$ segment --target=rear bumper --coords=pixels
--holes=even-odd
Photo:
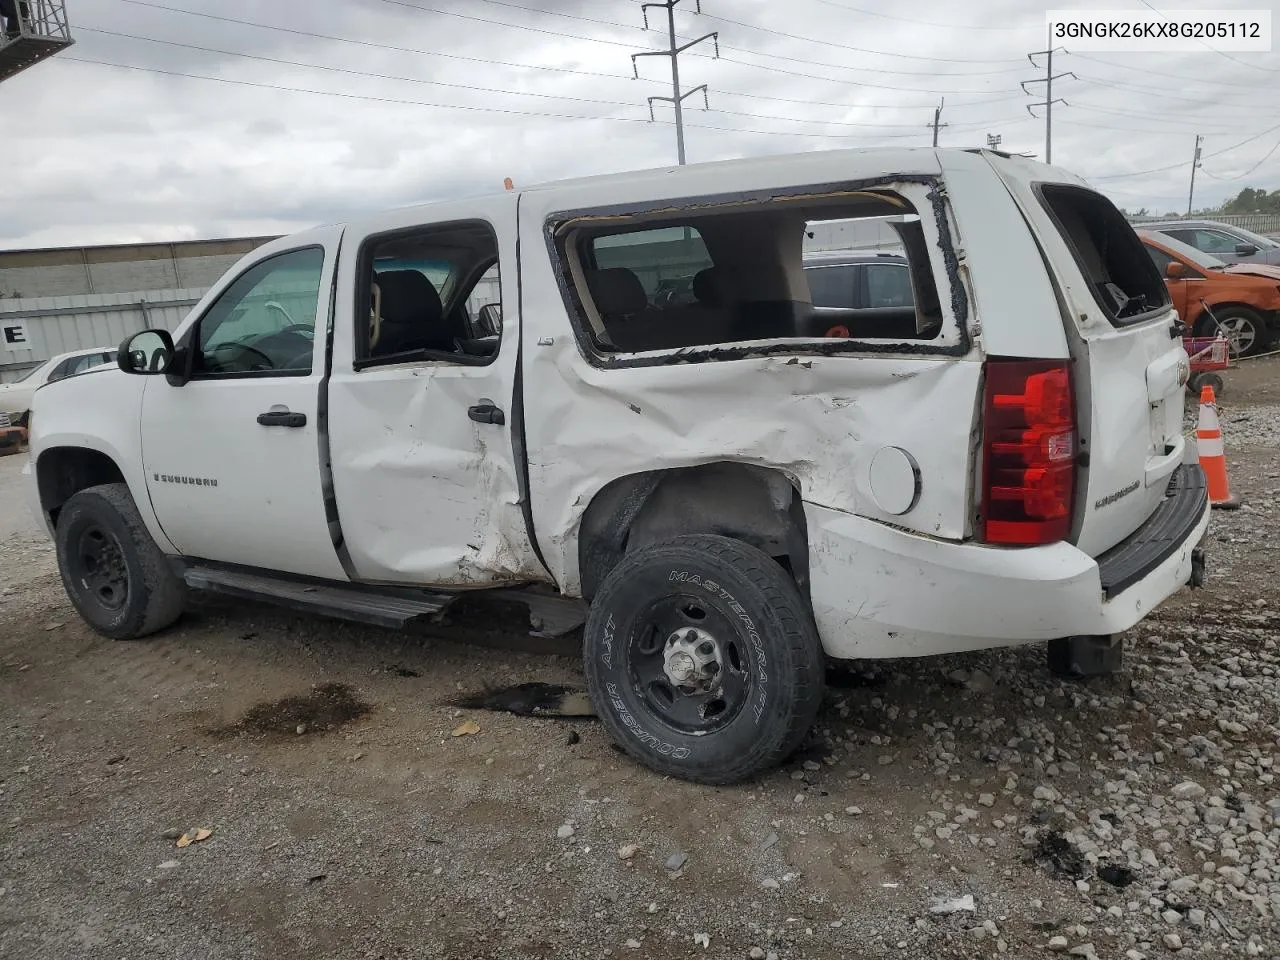
[[[1170,494],[1142,528],[1097,560],[1067,542],[1021,550],[929,539],[848,514],[805,504],[810,534],[811,595],[816,622],[827,654],[840,658],[876,658],[922,656],[1043,641],[1067,636],[1113,634],[1130,628],[1197,575],[1201,557],[1197,548],[1209,525],[1210,510],[1198,464],[1181,466],[1170,483]]]

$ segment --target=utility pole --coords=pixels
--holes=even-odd
[[[632,54],[633,72],[638,79],[637,58],[647,56],[662,56],[670,58],[672,78],[672,97],[652,96],[647,98],[652,122],[654,118],[653,105],[655,101],[671,102],[674,109],[677,143],[678,163],[683,166],[686,162],[683,126],[683,100],[701,91],[704,96],[704,110],[709,104],[707,98],[707,88],[706,83],[682,93],[680,83],[678,59],[682,52],[708,39],[714,40],[715,56],[719,58],[718,41],[718,32],[711,32],[680,46],[676,42],[674,9],[682,0],[665,0],[665,2],[653,2],[641,4],[646,30],[650,28],[647,15],[648,8],[663,8],[667,12],[669,47],[665,50]],[[700,0],[695,0],[696,10],[701,13]]]
[[[1053,80],[1069,76],[1074,79],[1078,79],[1073,72],[1065,72],[1057,75],[1053,74],[1052,60],[1054,51],[1068,52],[1062,47],[1053,48],[1050,34],[1050,45],[1049,49],[1028,54],[1028,58],[1033,66],[1040,66],[1034,61],[1034,56],[1047,55],[1046,76],[1043,80],[1022,81],[1021,86],[1026,94],[1032,93],[1026,88],[1029,83],[1046,83],[1045,100],[1038,103],[1027,105],[1028,112],[1038,120],[1032,108],[1036,106],[1042,106],[1046,108],[1045,122],[1046,126],[1045,143],[1046,164],[1052,162],[1051,152],[1052,106],[1055,102],[1069,105],[1063,98],[1054,99],[1052,92]]]
[[[949,124],[940,123],[940,116],[945,102],[945,98],[941,98],[938,106],[935,110],[933,121],[925,125],[933,128],[933,135],[932,144],[935,149],[938,145],[938,136],[940,127],[947,127]]]
[[[1201,150],[1201,145],[1204,138],[1200,135],[1196,135],[1196,139],[1191,172],[1189,193],[1187,211],[1187,217],[1191,217],[1192,211],[1196,169],[1200,166]]]

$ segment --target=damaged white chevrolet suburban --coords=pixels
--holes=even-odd
[[[590,694],[609,733],[640,763],[694,781],[733,783],[782,761],[804,738],[822,699],[825,658],[907,657],[1043,641],[1057,670],[1106,671],[1119,655],[1112,639],[1200,574],[1209,507],[1199,466],[1184,463],[1183,390],[1189,369],[1165,283],[1114,205],[1066,171],[993,152],[920,149],[814,153],[594,178],[381,214],[276,240],[244,257],[173,332],[143,331],[120,345],[118,369],[41,388],[28,468],[33,499],[54,540],[67,594],[88,623],[110,638],[139,638],[176,620],[188,588],[213,589],[391,626],[437,611],[465,591],[523,588],[526,596],[587,602],[583,655]],[[807,264],[803,241],[815,223],[883,217],[899,232],[906,261]],[[859,296],[812,295],[815,284],[858,283]]]

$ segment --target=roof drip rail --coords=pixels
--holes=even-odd
[[[74,43],[71,34],[65,8],[65,0],[13,0],[2,5],[5,22],[0,34],[0,83],[50,57]]]

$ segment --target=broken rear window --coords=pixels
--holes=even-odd
[[[558,242],[582,309],[581,326],[596,353],[636,353],[816,339],[885,345],[940,339],[945,321],[927,238],[915,207],[899,193],[886,189],[800,196],[781,201],[705,204],[681,216],[669,205],[658,211],[596,219],[588,215],[559,225]],[[805,256],[814,236],[832,236],[859,220],[891,221],[903,257],[893,275],[829,269],[849,276],[850,296],[833,296]]]
[[[1153,311],[1165,309],[1170,302],[1166,286],[1141,241],[1124,217],[1106,197],[1085,188],[1046,183],[1037,187],[1041,198],[1089,285],[1094,297],[1114,325],[1135,322]]]

